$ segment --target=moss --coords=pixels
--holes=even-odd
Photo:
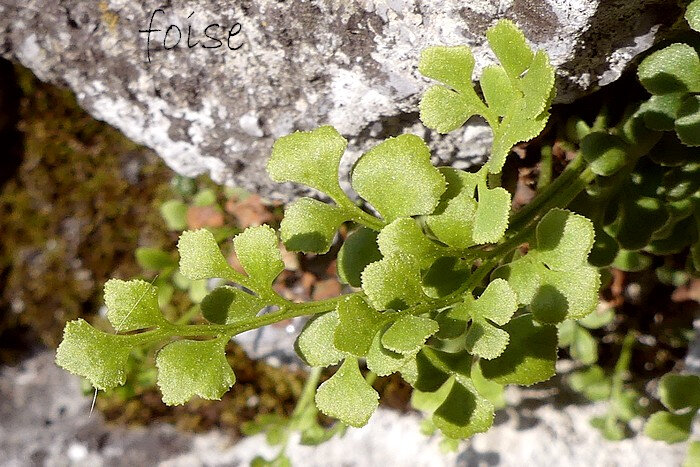
[[[167,189],[171,173],[154,154],[130,141],[115,129],[95,120],[81,110],[70,92],[41,83],[26,70],[18,67],[17,76],[23,96],[20,101],[18,127],[23,137],[23,160],[15,177],[0,188],[0,277],[4,278],[4,286],[0,285],[0,339],[6,343],[5,335],[17,327],[29,328],[41,343],[54,347],[59,342],[63,326],[68,320],[94,313],[100,306],[102,284],[111,276],[129,277],[139,272],[133,258],[133,251],[141,244],[174,244],[175,238],[164,230],[157,208]],[[13,354],[6,348],[5,359]]]
[[[237,344],[229,343],[227,350],[227,355],[237,380],[233,388],[224,395],[221,401],[208,401],[195,398],[182,406],[168,407],[161,400],[160,392],[154,387],[136,387],[134,396],[126,398],[118,391],[102,394],[97,399],[96,406],[109,421],[125,424],[146,424],[157,420],[171,423],[184,430],[191,431],[202,431],[217,427],[236,434],[240,433],[241,422],[252,420],[256,415],[272,413],[280,415],[290,415],[303,386],[305,375],[303,371],[272,367],[262,362],[251,360]]]

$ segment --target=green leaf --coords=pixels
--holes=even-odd
[[[361,275],[366,266],[374,262],[379,261],[382,257],[377,244],[377,237],[378,233],[368,228],[360,227],[348,236],[342,246],[338,254],[337,263],[338,275],[342,282],[346,283],[354,287],[361,287]]]
[[[497,278],[490,282],[485,290],[478,299],[470,304],[469,310],[472,315],[479,316],[490,320],[499,325],[505,325],[512,317],[517,310],[517,297],[515,291],[509,286],[507,281]]]
[[[328,441],[336,435],[338,435],[342,437],[347,429],[347,426],[341,423],[339,423],[328,429],[326,429],[317,424],[306,429],[301,432],[301,438],[299,443],[304,446],[317,446]],[[314,417],[317,412],[314,406]]]
[[[646,126],[651,129],[661,131],[668,131],[674,129],[675,121],[684,99],[688,95],[684,92],[673,93],[653,96],[647,101],[640,106],[639,113],[642,117]]]
[[[360,373],[356,359],[352,358],[345,360],[337,372],[318,388],[315,399],[317,407],[327,416],[335,418],[348,425],[355,427],[361,427],[365,425],[378,406],[378,394],[366,381]]]
[[[211,189],[205,189],[198,192],[194,197],[192,201],[195,206],[201,206],[199,207],[208,206],[213,206],[216,202],[216,193]]]
[[[660,235],[647,246],[646,251],[656,255],[669,255],[679,253],[694,242],[697,237],[697,222],[691,217],[679,221],[673,222],[673,218],[669,222],[672,226],[667,234]],[[654,234],[655,237],[660,232]]]
[[[329,250],[335,233],[341,224],[347,220],[344,210],[310,198],[301,198],[290,205],[286,208],[284,218],[281,223],[280,230],[282,240],[289,251],[300,251],[308,253],[325,253]]]
[[[590,314],[578,320],[579,324],[589,329],[598,329],[603,327],[610,323],[614,320],[615,316],[615,308],[605,308],[603,309],[596,309]]]
[[[152,327],[164,324],[165,320],[159,309],[157,288],[146,282],[141,280],[124,281],[116,279],[110,279],[104,286],[105,303],[107,307],[107,316],[114,329],[119,332],[130,331]]]
[[[638,68],[638,76],[643,85],[651,94],[666,94],[680,92],[700,92],[700,59],[694,48],[684,43],[674,43],[667,47],[651,54],[641,62]]]
[[[169,344],[159,351],[156,360],[156,365],[158,369],[158,385],[162,393],[163,401],[168,405],[178,405],[183,404],[196,395],[209,400],[220,400],[221,396],[235,383],[235,376],[226,358],[225,351],[226,339],[216,339],[205,341],[180,340]]]
[[[654,240],[670,238],[678,226],[684,219],[691,219],[694,208],[694,200],[684,196],[682,199],[670,202],[667,206],[669,213],[669,218],[665,225],[660,229],[653,233]],[[680,192],[689,193],[692,189],[678,187],[678,185],[668,187],[666,184],[667,177],[664,177],[664,188],[668,189],[672,192],[680,188]],[[675,169],[668,172],[674,172],[679,169]],[[697,182],[692,184],[697,186]],[[681,181],[680,184],[685,183]],[[673,180],[675,177],[671,177]]]
[[[687,452],[686,457],[681,467],[697,467],[700,463],[700,441],[690,441]],[[697,30],[700,30],[700,20],[696,20],[696,25],[692,27]],[[700,2],[696,1],[690,6],[694,4],[698,4],[698,10],[700,10]],[[697,15],[700,16],[700,13]]]
[[[502,170],[506,157],[513,145],[533,138],[543,130],[549,117],[547,110],[554,96],[554,71],[545,52],[534,53],[528,45],[522,32],[510,20],[502,20],[487,31],[487,38],[502,67],[487,67],[482,74],[481,85],[488,107],[477,96],[470,82],[475,60],[467,47],[432,47],[423,52],[419,69],[424,75],[445,83],[447,87],[437,85],[428,89],[420,103],[421,119],[425,125],[443,134],[460,127],[474,114],[484,115],[495,132],[491,158],[488,163],[489,172],[498,173]]]
[[[233,278],[233,271],[222,254],[216,241],[212,233],[204,228],[196,231],[186,231],[181,234],[178,244],[178,250],[180,254],[180,272],[186,277],[191,280],[214,278],[220,278],[229,279]]]
[[[598,361],[598,346],[597,342],[590,333],[582,327],[576,326],[574,329],[574,333],[570,349],[571,356],[575,359],[586,365],[590,365]]]
[[[185,290],[185,291],[189,289],[193,281],[189,279],[179,272],[177,270],[172,277],[172,284],[180,290]]]
[[[414,381],[411,383],[414,389],[425,392],[434,392],[447,381],[450,376],[450,370],[443,365],[436,357],[437,352],[424,346],[415,357],[416,367]],[[467,357],[471,359],[469,355],[464,352]]]
[[[661,401],[669,410],[676,411],[687,409],[696,409],[700,408],[700,376],[688,374],[689,375],[672,374],[668,373],[662,377],[659,384],[659,397]]]
[[[545,323],[556,323],[568,318],[578,319],[587,315],[594,310],[598,302],[598,291],[600,287],[600,275],[596,267],[589,266],[583,266],[577,269],[567,272],[544,269],[541,273],[541,284],[531,302],[531,309],[536,320]]]
[[[220,324],[230,324],[246,320],[255,317],[260,310],[266,306],[265,301],[255,296],[236,288],[229,286],[222,286],[216,288],[203,298],[200,305],[203,316],[211,323]]]
[[[158,248],[146,247],[136,249],[135,256],[137,262],[143,269],[159,271],[177,267],[177,261],[173,259],[170,254]]]
[[[508,154],[513,146],[520,142],[528,141],[541,133],[544,129],[549,118],[549,112],[544,112],[533,118],[526,118],[527,114],[524,101],[520,100],[520,107],[515,106],[512,114],[508,115],[504,118],[496,131],[494,131],[494,140],[492,146],[491,156],[488,163],[488,169],[490,173],[500,173],[504,165]]]
[[[344,358],[345,353],[340,351],[334,345],[334,333],[339,323],[338,313],[335,310],[321,315],[309,321],[302,330],[297,339],[295,345],[297,352],[304,361],[311,366],[318,367],[325,367],[334,365]]]
[[[261,456],[254,457],[251,461],[251,467],[292,467],[292,464],[288,457],[282,452],[277,456],[277,457],[269,461]]]
[[[489,108],[500,116],[504,116],[511,112],[513,103],[522,98],[513,85],[504,68],[500,66],[489,66],[484,69],[481,76],[480,81],[481,88]]]
[[[663,411],[659,411],[650,416],[644,428],[645,435],[655,440],[664,441],[669,444],[681,442],[686,440],[690,437],[691,425],[696,412],[691,412],[679,415]]]
[[[651,257],[640,252],[621,249],[616,256],[612,266],[623,271],[630,272],[636,272],[644,270],[651,266],[652,261]]]
[[[465,46],[448,47],[442,46],[435,46],[426,48],[422,51],[420,61],[418,67],[420,73],[427,77],[446,84],[451,88],[461,93],[466,94],[473,92],[472,81],[472,75],[475,61],[470,49]]]
[[[555,70],[550,64],[547,54],[542,51],[534,53],[527,44],[523,33],[510,21],[504,20],[499,22],[487,32],[487,37],[495,54],[501,62],[506,74],[510,80],[511,86],[507,85],[501,74],[498,79],[498,84],[490,84],[495,80],[490,76],[482,77],[482,90],[484,83],[490,95],[499,92],[501,100],[494,110],[503,117],[497,127],[491,118],[489,122],[494,128],[494,138],[491,157],[488,163],[489,173],[500,173],[510,150],[517,143],[530,140],[542,132],[549,118],[548,109],[554,96]],[[513,85],[520,92],[512,93]],[[491,92],[488,87],[499,87]]]
[[[685,17],[689,24],[691,28],[696,31],[700,32],[700,1],[695,0],[688,5],[685,13]],[[700,459],[700,452],[698,456]]]
[[[438,350],[428,346],[424,346],[421,350],[433,364],[442,371],[450,375],[455,375],[462,376],[469,378],[471,373],[471,369],[473,362],[473,356],[464,350],[460,350],[456,352],[450,352]]]
[[[168,283],[163,283],[158,286],[158,301],[159,307],[163,308],[168,304],[169,304],[174,292],[174,286]]]
[[[217,243],[220,244],[225,241],[227,241],[233,237],[237,234],[241,232],[241,229],[231,226],[223,226],[221,227],[207,227],[207,229],[211,231]]]
[[[437,239],[446,244],[458,248],[466,248],[472,245],[474,217],[477,209],[477,202],[467,192],[463,192],[453,198],[441,203],[433,214],[426,218],[426,223],[431,232]]]
[[[507,332],[494,326],[482,318],[478,318],[473,320],[466,335],[465,347],[467,351],[484,359],[490,360],[495,358],[502,354],[508,345],[509,340],[509,336]]]
[[[700,148],[691,148],[683,144],[675,133],[665,133],[656,145],[652,149],[649,154],[650,159],[655,163],[667,167],[678,167],[691,162],[700,158]],[[675,128],[672,124],[670,129]]]
[[[392,324],[383,335],[381,343],[389,350],[403,354],[409,354],[417,352],[427,339],[438,331],[439,327],[437,322],[429,318],[416,316],[408,314],[402,317]]]
[[[492,403],[495,409],[499,409],[503,408],[507,405],[504,394],[504,386],[485,378],[482,373],[481,368],[478,362],[474,362],[471,369],[471,378],[477,393],[484,397]]]
[[[369,350],[374,338],[377,333],[387,320],[387,316],[378,312],[368,305],[361,297],[354,295],[346,298],[338,302],[337,312],[339,319],[339,323],[334,333],[334,346],[339,350],[350,353],[356,356],[365,356]]]
[[[414,219],[410,218],[398,218],[382,229],[378,236],[377,241],[380,252],[385,256],[396,254],[404,253],[412,256],[419,261],[420,266],[424,268],[428,266],[438,258],[450,252],[446,248],[439,245],[427,238]]]
[[[403,376],[404,369],[409,365],[411,361],[415,362],[415,355],[403,355],[386,349],[381,343],[383,332],[381,331],[375,335],[370,348],[367,354],[366,360],[368,369],[379,376],[387,376],[397,371],[401,371]]]
[[[83,320],[79,319],[67,323],[64,330],[63,339],[56,352],[56,361],[57,365],[72,373],[86,378],[96,389],[107,390],[124,384],[126,380],[126,373],[127,361],[131,350],[135,347],[134,336],[121,336],[104,333],[96,329]]]
[[[634,419],[636,417],[644,414],[644,409],[639,402],[641,395],[633,389],[624,389],[618,396],[613,398],[612,403],[612,409],[620,420],[627,423]]]
[[[464,318],[471,315],[472,323],[465,337],[465,348],[471,353],[486,359],[494,359],[503,353],[509,341],[508,333],[490,323],[487,319],[501,325],[506,324],[517,310],[517,296],[505,280],[499,278],[493,280],[477,300],[469,298],[461,305],[454,307],[451,311],[452,316],[459,319],[459,313],[463,314]]]
[[[569,384],[573,390],[579,392],[592,401],[605,400],[610,397],[611,387],[611,380],[605,374],[602,368],[597,365],[594,365],[586,369],[572,373],[568,380]]]
[[[591,427],[592,426],[600,431],[604,438],[610,441],[622,441],[626,436],[625,429],[625,425],[621,423],[616,417],[607,416],[603,417],[595,417],[590,420]]]
[[[619,251],[619,246],[616,240],[598,225],[599,226],[594,226],[595,230],[595,237],[592,249],[588,257],[589,264],[598,267],[602,267],[609,266],[614,260]]]
[[[309,186],[327,194],[337,201],[346,197],[339,184],[338,175],[339,164],[348,143],[333,127],[324,126],[310,132],[297,132],[280,138],[274,143],[271,156],[267,166],[267,170],[273,180],[279,182],[291,181]]]
[[[619,215],[613,224],[609,226],[609,232],[613,233],[622,249],[633,250],[641,249],[647,245],[655,231],[662,227],[668,220],[669,214],[663,201],[655,197],[643,196],[628,196],[621,199]],[[635,189],[628,184],[627,189]]]
[[[173,199],[164,202],[160,207],[160,213],[166,223],[168,230],[177,231],[181,231],[187,228],[187,222],[186,218],[187,214],[187,206],[182,201]]]
[[[412,407],[425,413],[431,415],[435,412],[446,399],[455,383],[455,378],[450,376],[437,390],[430,392],[426,392],[414,389],[411,394],[411,405]]]
[[[476,94],[472,86],[472,76],[474,65],[474,58],[469,48],[464,46],[452,47],[445,47],[440,46],[427,48],[422,52],[419,64],[420,74],[444,83],[451,89],[438,85],[429,88],[422,98],[419,106],[421,121],[428,127],[442,133],[447,133],[463,125],[471,116],[480,112],[483,108],[483,104]]]
[[[651,147],[663,136],[661,133],[653,132],[648,132],[648,127],[644,124],[644,120],[636,115],[634,115],[630,118],[625,118],[619,127],[619,134],[632,146],[636,146],[644,148]]]
[[[267,225],[250,227],[233,239],[234,247],[238,260],[250,278],[260,287],[269,288],[277,276],[283,271],[284,265],[278,245],[278,240],[275,231]]]
[[[538,259],[554,270],[567,271],[586,264],[586,260],[594,241],[595,234],[592,222],[583,216],[561,209],[552,209],[543,217],[536,227],[537,251]]]
[[[656,276],[660,283],[670,286],[677,287],[681,287],[689,281],[690,275],[687,271],[678,269],[669,264],[668,263],[655,269]]]
[[[537,246],[524,257],[495,270],[491,277],[505,279],[517,295],[519,304],[530,304],[534,316],[538,321],[546,323],[556,323],[568,318],[582,318],[595,310],[600,284],[600,275],[597,269],[587,264],[586,259],[594,240],[594,230],[590,221],[583,217],[561,209],[553,209],[545,215],[538,225],[536,230]]]
[[[557,323],[558,337],[558,346],[562,348],[570,346],[573,341],[574,335],[577,326],[576,321],[569,319]]]
[[[556,327],[548,325],[539,325],[534,322],[531,315],[523,315],[514,319],[504,326],[503,330],[510,334],[510,341],[505,351],[498,357],[492,360],[481,360],[480,363],[483,376],[500,384],[516,384],[528,386],[551,378],[555,373],[555,364],[557,353],[557,332]]]
[[[423,274],[423,289],[426,295],[433,298],[439,298],[447,295],[457,290],[467,279],[471,272],[471,262],[452,256],[446,256],[435,260]]]
[[[410,134],[405,134],[387,140],[371,149],[358,160],[352,171],[352,187],[366,200],[389,222],[401,217],[430,214],[436,207],[446,187],[445,180],[438,170],[431,164],[429,148],[420,137]]]
[[[451,438],[447,436],[443,436],[439,443],[440,450],[443,454],[447,454],[457,452],[460,446],[460,440]]]
[[[194,304],[199,303],[206,297],[208,293],[207,284],[206,280],[202,279],[202,280],[191,281],[189,285],[188,291],[188,295],[190,299]]]
[[[700,96],[697,95],[687,96],[678,112],[678,117],[675,123],[675,130],[680,140],[686,145],[695,147],[700,145]]]
[[[362,287],[372,306],[378,310],[392,309],[400,310],[417,303],[425,297],[422,290],[420,277],[419,264],[412,256],[401,254],[394,254],[367,266],[362,273]]]
[[[419,104],[420,116],[421,121],[425,126],[442,134],[446,134],[460,127],[472,116],[478,113],[480,108],[471,101],[458,93],[441,86],[433,86],[425,92]]]
[[[512,21],[508,20],[500,20],[492,27],[487,30],[486,35],[491,48],[508,75],[512,79],[516,79],[529,68],[533,60],[534,55],[526,40],[524,35]]]
[[[398,370],[402,379],[412,386],[414,386],[417,380],[418,376],[418,371],[416,359],[416,355],[406,355],[404,357],[405,361],[402,365]]]
[[[555,83],[555,68],[550,64],[548,55],[543,50],[538,50],[535,54],[533,59],[525,75],[516,81],[524,97],[524,116],[531,118],[537,117],[549,107],[551,96]]]
[[[666,173],[663,178],[663,185],[665,189],[665,197],[670,200],[681,202],[685,199],[694,195],[697,196],[700,192],[700,161],[693,161],[687,163],[680,167],[673,168]],[[673,212],[673,205],[665,207],[669,214]]]
[[[461,193],[466,193],[469,197],[473,198],[478,184],[481,179],[481,175],[477,173],[468,172],[450,167],[439,167],[439,171],[445,178],[447,186],[441,201],[443,202],[456,197]]]
[[[253,436],[269,429],[274,426],[287,426],[287,420],[279,414],[262,414],[256,416],[254,420],[241,423],[241,432],[246,436]]]
[[[431,215],[424,218],[427,226],[437,239],[448,245],[459,248],[465,248],[473,244],[472,235],[472,230],[477,204],[474,198],[476,187],[481,179],[480,175],[448,167],[440,167],[439,171],[444,176],[447,183],[447,187],[436,209]]]
[[[587,122],[580,116],[575,115],[568,118],[565,126],[566,138],[570,141],[577,144],[591,131],[591,128]],[[636,126],[633,128],[637,128]]]
[[[594,131],[585,136],[581,143],[581,152],[584,158],[589,164],[590,169],[596,174],[602,176],[611,176],[623,167],[624,167],[627,161],[627,146],[625,142],[621,137],[601,131]]]
[[[478,190],[479,198],[478,206],[475,214],[472,237],[474,242],[478,244],[491,243],[496,243],[502,238],[508,225],[508,213],[510,212],[511,202],[510,194],[503,188],[499,187],[492,189],[488,189],[481,185]]]
[[[433,422],[445,435],[451,438],[466,438],[478,433],[487,431],[493,425],[494,410],[493,406],[489,401],[478,394],[469,379],[457,376],[445,400],[435,412],[433,416]]]
[[[525,305],[531,303],[537,292],[540,286],[541,281],[540,274],[545,268],[542,264],[536,261],[529,254],[511,263],[498,267],[492,274],[492,279],[499,278],[505,279],[516,294],[518,299],[518,303]]]

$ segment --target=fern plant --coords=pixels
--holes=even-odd
[[[277,232],[265,225],[249,228],[232,238],[236,256],[245,274],[228,265],[211,231],[184,231],[178,244],[180,273],[192,281],[215,278],[231,283],[212,290],[200,303],[207,325],[168,322],[158,309],[158,288],[144,281],[109,281],[105,287],[108,317],[116,333],[102,333],[81,319],[68,323],[55,361],[62,367],[88,379],[97,390],[123,385],[129,353],[145,345],[164,344],[157,355],[158,383],[166,404],[182,404],[194,396],[216,400],[234,385],[235,377],[224,356],[225,343],[237,334],[301,315],[311,317],[296,341],[296,352],[313,368],[338,367],[334,374],[316,389],[316,374],[305,393],[314,394],[315,408],[309,406],[310,395],[287,428],[310,430],[310,439],[326,439],[315,421],[316,409],[348,426],[363,427],[378,405],[378,395],[371,383],[375,377],[399,373],[414,389],[411,403],[426,414],[426,430],[439,429],[451,441],[486,431],[493,424],[494,408],[502,406],[502,387],[509,384],[532,385],[554,376],[561,326],[580,328],[576,320],[593,321],[601,283],[599,269],[617,258],[617,251],[601,259],[601,216],[596,212],[588,213],[596,222],[565,208],[574,200],[594,195],[602,176],[627,180],[635,164],[657,142],[638,130],[648,112],[630,112],[618,128],[596,132],[582,127],[580,155],[526,207],[511,214],[511,194],[497,182],[512,145],[532,139],[544,130],[555,91],[555,72],[545,52],[532,50],[514,23],[503,19],[487,31],[487,39],[500,64],[485,68],[480,78],[480,93],[472,86],[474,59],[468,47],[432,47],[423,51],[418,70],[438,83],[426,91],[419,108],[423,124],[442,133],[460,128],[473,114],[483,116],[494,132],[491,157],[476,173],[431,165],[428,145],[418,136],[406,134],[385,140],[361,156],[351,171],[351,186],[372,210],[365,210],[340,187],[338,170],[348,142],[331,126],[281,137],[274,145],[267,169],[273,181],[303,184],[325,194],[331,203],[303,197],[287,207],[279,235],[287,250],[318,254],[327,254],[342,223],[353,226],[338,253],[338,277],[355,291],[335,298],[308,303],[294,303],[277,294],[271,286],[283,269]],[[249,430],[265,429],[264,419]],[[613,230],[619,240],[624,229]]]
[[[571,122],[572,139],[597,175],[596,180],[571,204],[574,209],[588,216],[595,223],[596,237],[589,262],[600,267],[612,266],[627,272],[642,271],[655,265],[654,256],[686,256],[684,269],[674,269],[664,265],[657,268],[656,275],[663,282],[674,285],[700,273],[700,167],[698,163],[700,140],[700,57],[691,43],[674,43],[652,53],[642,61],[638,69],[638,78],[651,97],[642,103],[630,104],[624,116],[612,127],[603,111],[592,128],[581,120]],[[607,376],[591,354],[585,363],[594,365],[574,373],[569,380],[572,387],[593,400],[610,400],[610,409],[605,417],[592,420],[606,438],[616,440],[626,436],[626,423],[636,416],[648,414],[639,405],[641,394],[623,384],[630,360],[634,336],[629,334],[623,343],[621,354],[613,374]],[[668,373],[659,382],[659,398],[665,409],[652,414],[647,421],[643,432],[651,438],[672,443],[689,440],[691,433],[691,425],[697,411],[697,402],[692,395],[700,393],[698,375]],[[695,0],[687,8],[685,18],[693,31],[700,31],[700,0]],[[686,464],[698,463],[698,441],[690,445]],[[567,332],[572,333],[573,324],[566,324]]]

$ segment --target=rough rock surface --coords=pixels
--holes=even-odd
[[[81,105],[95,116],[121,129],[127,136],[155,149],[173,169],[190,177],[208,171],[216,182],[236,184],[275,198],[294,193],[290,187],[280,187],[270,181],[262,170],[275,137],[329,123],[351,138],[347,165],[363,150],[385,136],[410,131],[428,137],[437,157],[443,162],[466,164],[484,155],[490,132],[479,124],[445,138],[426,133],[417,121],[416,104],[427,83],[415,72],[420,49],[433,44],[467,44],[474,47],[478,70],[493,60],[484,45],[484,30],[498,18],[513,18],[537,47],[545,48],[559,69],[558,102],[567,102],[594,88],[614,81],[635,56],[650,47],[656,35],[679,16],[680,11],[667,0],[389,0],[298,0],[286,1],[206,0],[165,2],[164,12],[155,15],[148,62],[146,30],[153,13],[163,2],[120,0],[85,1],[81,0],[0,0],[0,53],[31,68],[41,79],[67,84],[77,93]],[[207,32],[221,42],[204,38],[207,25],[220,24]],[[183,37],[177,47],[178,30],[168,26],[177,25]]]
[[[332,440],[315,449],[293,444],[286,450],[295,465],[324,466],[354,466],[377,465],[408,466],[581,466],[622,465],[631,467],[681,465],[687,443],[670,445],[640,436],[618,442],[607,442],[588,423],[589,418],[604,411],[604,405],[577,405],[560,399],[555,388],[521,390],[510,394],[514,407],[498,413],[495,426],[487,433],[480,434],[463,443],[456,454],[441,454],[438,437],[425,437],[420,432],[418,415],[412,414],[402,415],[381,407],[363,429],[350,429],[344,438]],[[180,466],[220,466],[247,465],[254,456],[261,453],[271,458],[273,454],[261,435],[245,439],[235,444],[224,434],[218,432],[196,435],[179,432],[167,425],[157,425],[146,428],[128,429],[106,425],[99,413],[90,414],[90,396],[81,396],[79,379],[56,367],[53,362],[53,352],[44,351],[14,367],[0,368],[0,465],[11,467],[42,465],[55,466],[123,466],[143,465]]]

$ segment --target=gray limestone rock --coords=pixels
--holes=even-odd
[[[132,139],[153,148],[175,171],[190,176],[208,172],[216,182],[239,185],[272,198],[285,198],[301,190],[272,183],[263,171],[273,140],[295,130],[307,130],[329,122],[350,139],[345,169],[365,149],[384,137],[410,131],[428,138],[438,162],[468,165],[482,158],[488,149],[490,132],[478,123],[445,137],[424,130],[417,118],[417,101],[428,83],[415,70],[421,48],[436,44],[468,44],[474,48],[478,71],[494,60],[484,43],[484,32],[495,20],[505,17],[515,20],[535,46],[546,49],[558,69],[558,102],[569,102],[588,91],[616,80],[634,57],[651,46],[656,36],[681,14],[668,0],[406,0],[292,0],[288,1],[206,0],[175,0],[153,15],[163,2],[120,0],[85,1],[79,0],[0,0],[0,54],[32,69],[41,79],[66,84],[75,91],[82,106],[95,116],[117,127]],[[146,32],[153,16],[149,53]]]
[[[402,414],[380,407],[363,429],[352,429],[342,438],[336,438],[315,448],[298,444],[298,438],[293,439],[286,451],[294,465],[315,466],[365,466],[369,465],[416,466],[469,466],[473,465],[530,466],[613,466],[668,466],[681,464],[688,443],[670,445],[638,435],[618,442],[606,441],[589,423],[590,417],[601,415],[607,409],[604,403],[579,405],[567,400],[564,392],[551,385],[540,387],[513,389],[506,394],[512,407],[498,412],[495,426],[486,433],[479,434],[461,444],[457,453],[445,454],[439,450],[440,436],[425,437],[420,430],[420,416],[415,413]],[[200,434],[179,432],[169,425],[153,424],[148,427],[131,429],[106,425],[99,411],[90,415],[91,396],[81,394],[79,379],[55,366],[53,351],[42,351],[17,366],[0,368],[0,465],[10,467],[34,465],[91,467],[100,466],[247,466],[255,455],[262,454],[271,460],[278,451],[266,445],[263,434],[245,438],[234,444],[227,434],[217,431]]]

